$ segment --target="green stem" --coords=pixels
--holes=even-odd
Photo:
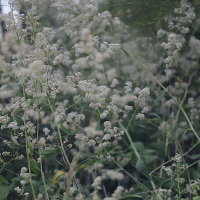
[[[118,123],[122,129],[123,129],[127,136],[131,145],[131,146],[135,153],[138,159],[141,159],[139,154],[133,143],[133,142],[127,130],[128,129],[124,129],[126,128],[118,121]]]
[[[28,139],[27,130],[25,127],[25,132],[26,146],[27,161],[28,163],[29,175],[30,183],[34,199],[35,200],[36,200],[35,192],[33,187],[31,175],[31,170],[29,157],[28,148]],[[24,125],[26,128],[26,108],[24,111],[24,117],[23,122],[24,120]],[[23,91],[24,99],[25,103],[26,103],[26,99],[24,87],[24,85],[22,82]]]
[[[149,192],[151,192],[148,188],[141,183],[128,172],[123,168],[122,169],[121,165],[119,165],[113,158],[113,160],[118,167],[122,170],[126,172],[124,173],[126,173],[138,184],[145,190]]]
[[[38,140],[39,138],[39,127],[38,123],[39,125],[38,119],[37,117],[37,141],[39,153],[40,159],[40,167],[41,175],[44,186],[47,199],[49,200],[49,198],[47,190],[45,181],[44,176],[44,174],[42,172],[42,159],[41,152]]]
[[[193,75],[194,74],[192,74],[189,79],[189,82],[187,87],[186,88],[183,99],[182,100],[180,105],[182,106],[186,98],[188,92],[188,88],[191,83],[191,82]],[[179,106],[179,108],[177,112],[176,119],[176,123],[175,124],[177,123],[180,111],[181,110]],[[176,125],[174,125],[174,126],[175,126]]]
[[[129,121],[129,122],[126,128],[128,130],[129,127],[133,118],[135,115],[138,109],[138,105],[136,108],[136,109],[132,115],[130,120]]]

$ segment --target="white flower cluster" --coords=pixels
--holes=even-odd
[[[193,181],[195,180],[191,180],[191,183],[186,185],[187,189],[187,191],[195,195],[198,195],[198,191],[200,190],[200,181],[198,178],[197,180]]]
[[[4,151],[3,153],[2,151],[2,156],[10,156],[10,152]]]
[[[78,85],[81,91],[86,92],[84,100],[85,99],[86,101],[90,101],[93,103],[90,103],[89,107],[97,109],[101,107],[103,102],[107,98],[110,91],[111,90],[107,87],[105,86],[96,86],[98,85],[94,84],[94,80],[87,80],[89,81],[83,80],[85,81],[79,81],[79,85]]]
[[[17,193],[22,193],[22,189],[19,188],[19,186],[15,188],[15,191],[17,191]]]
[[[175,16],[171,15],[164,18],[168,23],[168,28],[171,30],[175,29],[179,30],[182,34],[176,34],[172,32],[171,33],[161,29],[157,32],[157,37],[160,38],[167,34],[168,38],[168,43],[163,42],[161,45],[165,50],[170,50],[168,51],[168,55],[163,61],[166,65],[165,73],[168,81],[171,76],[172,76],[173,72],[169,67],[172,67],[174,64],[174,62],[178,52],[182,49],[182,47],[186,40],[185,39],[185,34],[189,33],[189,28],[184,26],[189,23],[191,23],[196,18],[196,14],[193,12],[194,8],[188,3],[187,4],[187,0],[181,0],[180,3],[180,7],[174,9],[174,15],[178,15],[180,16]],[[197,43],[192,41],[194,41],[194,37],[191,37],[192,44],[193,43]],[[189,54],[192,55],[192,51],[190,50]]]
[[[36,126],[34,126],[34,124],[30,121],[28,121],[25,126],[23,125],[20,126],[20,128],[23,132],[24,131],[26,127],[27,131],[27,133],[31,133],[35,134],[36,133],[35,128],[36,130]]]
[[[173,104],[175,104],[177,103],[173,100],[175,99],[177,102],[177,97],[173,97],[175,98],[173,99],[169,99],[171,100],[166,101],[165,106],[169,107],[168,108],[172,107]]]
[[[170,198],[172,194],[172,190],[168,189],[170,190],[164,189],[159,189],[159,192],[160,196],[166,199],[167,197],[167,200],[171,200],[171,198]]]
[[[83,114],[78,115],[77,112],[73,112],[73,110],[71,113],[67,114],[67,117],[66,122],[68,123],[72,123],[74,119],[75,123],[80,123],[80,121],[84,121],[85,119],[85,115]]]
[[[81,194],[79,194],[77,195],[75,200],[84,200],[84,196]]]
[[[94,163],[94,164],[90,166],[85,168],[85,170],[92,174],[94,171],[99,171],[99,172],[103,169],[104,165],[101,163],[98,162]]]
[[[183,184],[185,181],[185,179],[183,178],[175,178],[175,179],[179,184]]]
[[[181,36],[174,33],[172,33],[168,35],[168,43],[163,42],[161,45],[161,48],[162,46],[165,50],[174,49],[170,57],[169,55],[167,58],[165,58],[163,62],[166,64],[166,65],[167,70],[169,66],[170,68],[173,64],[173,59],[176,53],[181,50],[182,46],[182,44],[185,40],[184,39],[182,43],[179,38]]]
[[[101,190],[102,189],[101,184],[101,178],[102,177],[98,176],[94,179],[94,183],[93,181],[92,187],[96,188],[94,189],[97,190]]]
[[[199,119],[200,109],[198,111],[196,108],[192,108],[191,110],[190,108],[191,116],[190,114],[190,119],[193,120],[192,122]]]
[[[118,80],[117,79],[113,79],[111,85],[112,88],[116,87],[117,83],[118,85]]]
[[[11,122],[10,124],[8,124],[7,128],[9,128],[13,130],[14,131],[19,129],[18,123],[15,121]]]
[[[162,170],[166,171],[167,174],[172,177],[174,176],[173,169],[172,171],[171,166],[165,167],[166,166],[162,166]]]
[[[177,163],[183,162],[182,161],[182,156],[181,155],[177,153],[174,158],[173,156],[171,159],[175,161]]]
[[[27,172],[27,168],[26,167],[22,167],[21,170],[20,176],[25,179],[28,179],[29,177],[29,173],[25,173]]]
[[[24,158],[24,154],[23,156],[22,154],[18,156],[14,159],[18,160],[22,160]]]
[[[0,116],[0,123],[4,124],[1,126],[1,129],[6,128],[6,124],[10,121],[10,116],[9,118],[7,114],[3,116]]]
[[[125,189],[121,186],[118,186],[112,195],[112,197],[116,199],[120,198],[122,193],[124,190]]]
[[[104,179],[108,177],[112,180],[116,180],[121,181],[125,178],[124,177],[123,173],[112,170],[105,170],[102,176],[102,179]]]
[[[183,183],[184,182],[184,178],[180,178],[180,174],[179,173],[183,170],[185,170],[185,165],[181,165],[180,163],[182,162],[182,157],[181,155],[177,153],[174,158],[173,156],[171,159],[175,161],[171,166],[162,166],[162,168],[161,169],[165,171],[166,171],[166,172],[170,177],[175,179],[176,180],[181,182],[179,183]],[[175,169],[173,168],[175,167]],[[173,170],[174,169],[174,172]]]
[[[88,138],[93,137],[103,136],[104,134],[103,130],[97,130],[98,123],[96,122],[94,122],[89,126],[84,127],[84,131],[86,134],[86,135]]]
[[[100,176],[97,176],[94,180],[93,185],[92,183],[92,187],[94,187],[94,190],[91,195],[92,195],[94,200],[99,200],[100,199],[98,195],[98,190],[101,190],[102,189],[101,184],[101,180],[102,180]]]
[[[169,28],[172,29],[176,28],[182,32],[182,34],[186,34],[188,31],[188,29],[182,25],[189,23],[192,23],[192,19],[193,21],[196,17],[196,14],[192,11],[194,11],[194,9],[188,2],[187,4],[187,0],[181,0],[180,3],[180,7],[174,9],[174,13],[178,14],[180,17],[177,16],[177,17],[170,16],[163,18],[166,19],[164,20],[169,22]],[[174,24],[173,22],[174,20]]]
[[[5,138],[3,141],[3,143],[9,146],[11,143],[12,142],[8,142]]]
[[[80,134],[76,134],[74,138],[76,139],[75,145],[76,144],[78,146],[80,151],[82,151],[87,147],[95,147],[96,143],[97,142],[93,139],[89,139],[87,136],[83,136],[85,135],[78,133]]]
[[[168,132],[166,131],[170,130],[170,124],[166,122],[162,122],[158,128],[158,130],[165,132]]]

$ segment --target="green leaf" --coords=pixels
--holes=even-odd
[[[144,146],[142,142],[133,142],[134,145],[137,150],[139,151],[145,148],[144,147]]]
[[[69,130],[64,127],[62,123],[60,124],[61,126],[62,132],[63,130],[66,134],[70,135],[74,135],[76,134],[69,131]]]
[[[146,114],[155,116],[160,119],[161,119],[157,114],[153,113],[146,113]]]
[[[196,155],[187,156],[191,159],[196,159],[200,158],[200,154],[196,154]]]
[[[135,194],[131,195],[128,195],[124,196],[121,198],[120,199],[132,198],[135,197],[142,198],[142,196],[140,195]]]
[[[52,182],[46,179],[47,184],[51,187],[53,188],[57,188],[56,187],[53,183],[52,185]]]
[[[30,158],[30,161],[33,166],[37,169],[40,170],[39,166],[38,168],[38,163],[33,159]]]
[[[79,169],[82,169],[87,167],[95,163],[98,159],[99,158],[96,158],[88,162],[87,163],[80,166]]]
[[[11,137],[12,141],[16,144],[18,144],[17,140],[14,138],[12,133],[11,132]]]
[[[153,139],[158,137],[162,135],[164,133],[162,131],[158,131],[154,133],[154,134],[150,136],[150,139]]]
[[[58,149],[53,148],[52,149],[48,149],[48,150],[41,151],[41,155],[46,155],[55,153],[57,150]]]
[[[120,146],[114,146],[109,152],[109,153],[113,153],[117,151],[122,151],[122,147]]]
[[[172,61],[173,61],[173,65],[175,65],[175,58],[173,58]]]
[[[143,125],[138,125],[135,127],[141,127],[147,129],[147,127]]]
[[[0,173],[0,181],[5,182],[3,183],[9,184],[9,183]]]
[[[39,174],[38,170],[31,164],[30,163],[31,169],[35,174]]]
[[[130,158],[132,153],[131,151],[127,153],[120,153],[118,156],[122,158]]]
[[[27,139],[28,145],[28,147],[30,151],[30,154],[32,157],[33,153],[33,148],[34,148],[32,143],[28,140]]]
[[[135,152],[132,152],[131,157],[131,161],[133,165],[137,165],[136,164],[138,160],[137,155],[136,157]]]
[[[155,101],[154,104],[155,104],[161,101],[161,99],[164,97],[165,91],[164,89],[158,96]]]
[[[164,159],[165,157],[165,143],[159,139],[158,139],[156,144],[158,155],[159,158]]]
[[[195,196],[197,197],[193,197],[193,200],[200,200],[200,196]]]
[[[34,159],[30,159],[30,163],[32,171],[36,174],[39,174],[38,169],[40,172],[40,170],[37,163]]]
[[[5,188],[2,186],[0,186],[0,199],[2,200],[6,198],[7,198],[7,197],[9,193],[9,191]]]
[[[86,200],[93,200],[92,196],[89,196],[89,198],[88,196]]]
[[[184,188],[181,192],[181,194],[187,194],[188,192],[187,188]]]
[[[50,74],[52,75],[55,69],[55,67],[53,66]]]
[[[158,158],[157,156],[153,156],[147,155],[149,156],[145,156],[146,160],[145,158],[145,162],[147,165]]]
[[[152,149],[145,149],[140,152],[144,155],[147,155],[152,154],[156,152],[156,150]]]
[[[136,167],[139,172],[140,172],[150,180],[151,180],[151,179],[149,175],[148,171],[144,162],[142,159],[139,159],[137,163],[136,162]]]

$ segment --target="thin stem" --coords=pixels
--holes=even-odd
[[[122,169],[121,165],[119,165],[113,158],[114,163],[122,170],[126,173],[138,184],[145,190],[149,192],[151,192],[148,188],[141,183],[128,172],[123,168]]]
[[[49,200],[49,198],[47,190],[45,181],[44,176],[44,174],[42,170],[42,159],[41,152],[39,144],[39,140],[38,142],[39,138],[39,126],[38,117],[37,119],[37,141],[39,153],[40,159],[40,167],[41,175],[45,190],[47,200],[48,199]]]
[[[30,183],[34,199],[35,200],[36,200],[35,192],[33,187],[31,175],[31,170],[29,157],[28,146],[28,140],[27,129],[25,128],[25,132],[26,146],[27,161],[28,163],[29,175]],[[26,108],[24,111],[24,120],[23,118],[24,123],[24,127],[27,127],[26,126]],[[22,82],[23,91],[24,99],[24,100],[26,104],[26,99],[24,87],[24,85]]]
[[[128,129],[124,129],[126,128],[118,121],[118,125],[119,124],[126,134],[128,138],[130,143],[131,143],[131,146],[135,153],[138,159],[141,159],[139,154],[133,143],[133,142],[127,130]]]
[[[138,105],[136,108],[136,109],[132,115],[130,120],[129,121],[129,122],[126,128],[128,130],[129,127],[133,118],[135,115],[138,109]]]

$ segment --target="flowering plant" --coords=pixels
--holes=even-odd
[[[0,74],[1,78],[0,93],[0,122],[1,130],[0,137],[1,141],[0,152],[0,199],[48,199],[79,200],[158,199],[191,199],[199,198],[199,181],[200,173],[198,169],[199,147],[199,81],[198,74],[200,41],[199,26],[200,22],[198,12],[200,2],[183,0],[170,4],[170,11],[159,14],[159,24],[155,24],[156,17],[150,20],[151,24],[145,27],[132,28],[120,15],[120,9],[117,17],[106,9],[102,10],[102,2],[95,0],[85,0],[77,1],[71,0],[43,1],[9,0],[10,13],[0,13],[0,20],[7,25],[2,27],[4,34],[1,39],[0,58]],[[14,10],[19,10],[18,14],[14,14]],[[159,6],[165,2],[159,1]],[[135,22],[141,22],[139,17]],[[152,5],[157,5],[155,0]]]

